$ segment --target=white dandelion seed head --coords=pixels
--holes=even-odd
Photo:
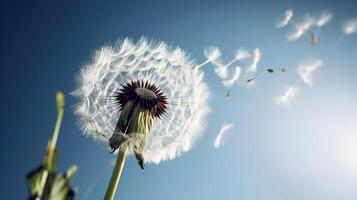
[[[302,81],[307,85],[313,85],[314,81],[313,80],[313,72],[315,71],[322,66],[323,62],[321,59],[316,58],[312,58],[303,61],[299,63],[297,71]]]
[[[330,22],[333,17],[333,13],[329,11],[325,10],[327,11],[323,11],[320,16],[316,21],[316,26],[321,27],[325,25],[329,22]]]
[[[204,53],[207,59],[207,60],[212,61],[216,60],[221,56],[221,52],[219,48],[214,46],[211,46],[206,49],[204,49]]]
[[[207,103],[210,93],[208,86],[203,80],[204,76],[201,70],[194,67],[195,66],[184,51],[177,47],[172,49],[163,42],[148,41],[147,39],[143,38],[135,42],[127,38],[118,42],[113,46],[105,46],[96,51],[92,61],[82,67],[78,76],[78,88],[72,94],[78,98],[79,102],[74,111],[75,115],[79,117],[79,124],[85,135],[90,137],[97,141],[107,144],[114,131],[116,124],[121,112],[116,104],[107,99],[115,95],[121,87],[120,85],[133,80],[147,81],[158,86],[168,99],[168,107],[166,111],[166,116],[160,119],[153,119],[152,125],[146,136],[146,141],[143,153],[146,163],[158,163],[161,161],[174,159],[183,153],[189,151],[194,143],[199,137],[207,125],[206,116],[211,111]]]
[[[276,28],[282,28],[288,25],[294,14],[293,10],[291,9],[289,9],[285,11],[283,16],[278,20],[276,24]]]
[[[213,144],[214,148],[218,148],[224,145],[224,137],[234,126],[234,124],[232,123],[224,123],[221,128],[219,132],[213,142]]]
[[[236,83],[239,78],[241,74],[241,67],[237,66],[235,69],[233,76],[229,79],[223,80],[222,83],[225,87],[230,88]]]
[[[351,19],[343,23],[342,28],[342,30],[344,34],[349,35],[353,34],[357,32],[357,19]]]
[[[285,106],[291,105],[291,104],[294,100],[296,96],[298,91],[298,87],[296,86],[288,86],[283,95],[275,98],[274,99],[275,104]]]
[[[257,69],[257,66],[261,58],[261,52],[259,48],[255,48],[253,51],[253,59],[251,64],[247,67],[246,72],[249,73],[256,73]]]

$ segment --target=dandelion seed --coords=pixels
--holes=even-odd
[[[333,14],[329,11],[325,10],[327,11],[323,11],[318,19],[317,18],[316,25],[320,27],[321,27],[325,25],[333,18]]]
[[[97,51],[93,61],[82,68],[79,75],[79,88],[72,93],[80,100],[75,112],[79,119],[79,124],[85,134],[95,140],[108,144],[112,151],[119,149],[118,156],[112,177],[105,198],[112,199],[114,195],[124,163],[126,152],[134,154],[141,168],[143,168],[144,163],[160,163],[161,161],[174,159],[183,153],[189,151],[194,143],[204,130],[206,123],[205,119],[210,110],[207,103],[210,92],[206,84],[203,80],[203,73],[189,60],[185,52],[178,48],[171,49],[163,42],[151,42],[144,38],[135,43],[129,39],[125,39],[112,47],[104,47]]]
[[[247,59],[251,57],[251,55],[248,50],[247,50],[243,48],[239,48],[235,53],[235,60],[241,61],[245,61]]]
[[[227,65],[224,65],[220,62],[222,61],[214,60],[213,59],[212,63],[214,66],[214,71],[217,76],[222,79],[226,79],[228,76],[228,67],[230,66],[229,62]]]
[[[221,56],[221,52],[219,48],[214,46],[211,46],[204,50],[205,57],[206,55],[207,60],[202,63],[198,65],[197,64],[197,68],[199,68],[209,63],[210,62],[217,60]]]
[[[259,48],[257,48],[253,50],[253,60],[251,64],[247,67],[246,72],[251,73],[255,73],[257,70],[257,66],[261,58],[261,53]]]
[[[252,83],[256,81],[262,77],[267,73],[273,74],[274,73],[274,69],[272,68],[268,68],[263,72],[258,75],[258,76],[250,78],[247,80],[246,81],[247,84]]]
[[[283,67],[282,66],[281,71],[283,74],[286,72],[286,69]]]
[[[351,19],[343,23],[342,28],[342,30],[344,34],[349,35],[353,34],[357,32],[357,19]]]
[[[235,69],[235,71],[233,75],[230,79],[223,80],[222,83],[225,87],[230,88],[234,85],[239,78],[241,73],[241,69],[238,65]]]
[[[322,66],[323,62],[321,59],[309,59],[301,62],[298,66],[298,67],[297,71],[302,81],[307,85],[313,85],[314,81],[313,80],[313,75],[312,77],[313,72],[317,70],[318,68]]]
[[[309,14],[305,14],[303,20],[298,23],[294,24],[294,26],[295,30],[288,35],[288,40],[290,41],[294,41],[298,39],[302,36],[306,34],[308,31],[310,34],[310,43],[311,45],[315,45],[317,43],[322,27],[326,25],[329,21],[330,22],[333,17],[333,14],[329,11],[323,11],[320,15],[319,17],[315,17]]]
[[[214,148],[219,148],[224,145],[224,138],[227,133],[234,127],[234,124],[230,123],[224,123],[221,128],[219,132],[214,140],[213,144]]]
[[[282,96],[276,97],[274,100],[277,105],[282,105],[286,106],[291,104],[294,99],[295,98],[298,91],[298,87],[296,86],[288,86],[285,92]]]
[[[276,24],[276,28],[282,28],[288,25],[294,14],[292,9],[289,9],[284,12],[284,16],[282,16],[282,18],[278,20]]]
[[[294,28],[295,30],[289,34],[288,33],[287,39],[290,41],[295,41],[305,34],[314,24],[315,23],[315,19],[311,16],[312,15],[306,14],[302,21],[298,22],[299,23],[294,24]]]

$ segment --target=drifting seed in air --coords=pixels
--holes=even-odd
[[[312,45],[316,45],[317,44],[317,40],[318,40],[316,35],[312,33],[311,32],[310,39],[310,44]]]
[[[266,69],[266,71],[270,73],[274,73],[274,69],[270,68]]]
[[[230,99],[230,90],[229,88],[226,94],[225,99],[228,100]]]
[[[245,82],[248,83],[249,83],[257,79],[255,78],[257,77],[254,77],[249,79]]]

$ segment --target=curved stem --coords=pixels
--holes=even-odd
[[[113,171],[110,181],[109,185],[108,185],[104,199],[107,200],[113,200],[121,175],[125,163],[127,148],[127,146],[122,144],[119,150],[115,165]]]

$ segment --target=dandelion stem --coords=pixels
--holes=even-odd
[[[113,200],[115,195],[116,190],[120,179],[121,175],[125,162],[127,150],[127,146],[125,145],[121,145],[121,146],[119,149],[118,155],[116,161],[113,172],[111,177],[110,182],[106,191],[106,193],[104,199],[107,200]]]
[[[57,108],[58,114],[56,123],[52,138],[51,139],[51,148],[54,149],[55,149],[56,145],[58,139],[59,131],[62,121],[64,110],[64,96],[62,92],[57,92],[56,95],[57,104]]]

